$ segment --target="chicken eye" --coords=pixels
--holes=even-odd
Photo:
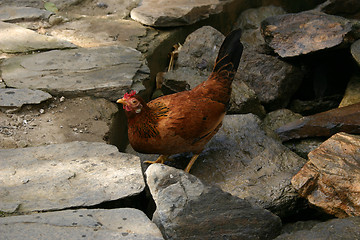
[[[136,104],[137,102],[136,98],[135,100],[134,98],[131,102],[133,103],[131,104]]]

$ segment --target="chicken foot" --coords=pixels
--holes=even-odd
[[[170,159],[168,159],[169,155],[160,155],[156,161],[144,161],[144,163],[152,164],[155,163],[160,163],[162,164],[166,161]]]

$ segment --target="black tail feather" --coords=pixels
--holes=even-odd
[[[238,68],[240,60],[243,50],[243,46],[241,42],[240,41],[241,33],[241,29],[238,29],[233,31],[229,34],[226,37],[220,48],[217,59],[216,58],[215,65],[213,71],[215,73],[219,73],[225,70],[229,75],[229,78],[233,79],[236,72]]]

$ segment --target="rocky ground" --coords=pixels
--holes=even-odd
[[[360,4],[358,0],[278,1],[205,1],[111,0],[96,1],[92,0],[2,0],[0,6],[0,239],[270,239],[360,239],[360,174],[360,39]],[[230,108],[221,128],[198,159],[188,175],[183,170],[191,156],[184,154],[174,156],[173,161],[149,166],[142,161],[156,159],[158,155],[145,155],[134,152],[127,143],[126,118],[114,101],[130,89],[137,90],[145,99],[193,88],[208,77],[225,34],[236,28],[243,28],[242,42],[245,48],[233,86]],[[169,68],[170,57],[174,56],[174,66]]]

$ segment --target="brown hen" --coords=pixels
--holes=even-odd
[[[123,104],[128,120],[128,132],[129,142],[136,151],[141,153],[156,154],[161,154],[157,160],[152,162],[148,161],[146,163],[162,163],[171,155],[186,152],[191,152],[194,154],[184,171],[189,172],[196,159],[203,150],[206,144],[217,132],[220,128],[229,103],[231,92],[231,84],[238,67],[242,53],[243,47],[240,41],[241,30],[239,29],[232,32],[227,36],[222,44],[212,72],[207,80],[197,86],[194,89],[160,97],[147,103],[133,91],[125,94],[123,98],[120,99],[116,102]]]

